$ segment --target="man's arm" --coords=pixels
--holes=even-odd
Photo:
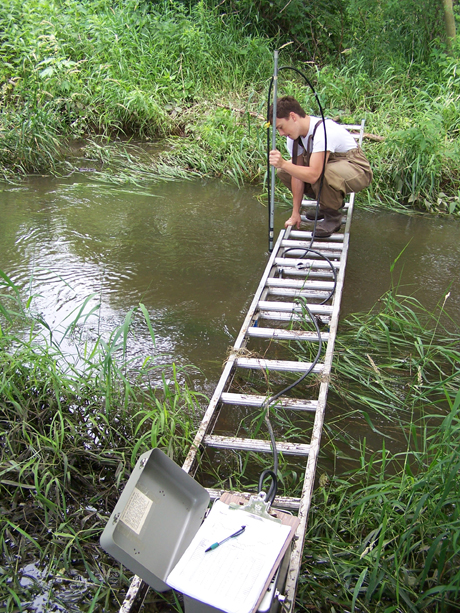
[[[285,229],[289,226],[296,226],[298,230],[300,227],[301,219],[300,210],[304,192],[304,188],[305,182],[302,180],[291,175],[291,188],[293,199],[293,208],[291,216],[285,223]],[[299,166],[303,166],[303,157],[298,155],[297,164]]]
[[[284,160],[281,154],[278,150],[272,150],[270,153],[269,161],[271,165],[284,170],[293,177],[301,180],[306,183],[313,184],[318,181],[322,173],[324,158],[324,152],[317,152],[312,154],[310,158],[310,163],[308,167],[299,164],[299,158],[296,165],[290,161]],[[329,156],[329,152],[326,152],[326,164]]]
[[[299,230],[301,219],[300,212],[301,202],[304,195],[304,183],[315,184],[319,179],[323,170],[324,158],[324,152],[317,152],[312,154],[310,158],[310,164],[307,168],[303,164],[303,156],[298,156],[296,165],[290,161],[284,160],[281,154],[278,150],[271,150],[269,160],[270,164],[277,168],[281,168],[291,175],[291,189],[293,196],[293,211],[291,216],[285,223],[285,227],[292,226],[296,226]],[[326,164],[330,153],[326,152]]]

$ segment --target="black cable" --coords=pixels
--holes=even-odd
[[[274,404],[278,399],[278,398],[287,393],[302,382],[313,370],[318,362],[321,354],[322,346],[321,332],[318,325],[316,318],[311,312],[307,305],[303,305],[316,329],[318,336],[318,348],[316,356],[308,369],[295,381],[279,392],[265,400],[261,407],[265,412],[265,421],[269,431],[271,443],[274,467],[272,472],[274,473],[275,480],[277,479],[278,465],[278,455],[274,433],[269,418],[269,412],[270,406]],[[261,491],[260,486],[262,475],[267,471],[263,471],[259,480],[259,491]],[[269,494],[272,492],[272,484],[270,487]],[[268,494],[266,498],[270,498]]]
[[[323,165],[320,177],[320,182],[317,197],[316,213],[313,228],[310,245],[311,246],[313,242],[316,229],[319,206],[320,206],[320,197],[324,180],[327,152],[327,134],[323,109],[316,91],[306,75],[296,68],[288,66],[284,66],[278,69],[278,74],[283,70],[292,70],[302,76],[310,88],[316,99],[322,120],[324,133],[325,145],[325,155],[323,161]],[[267,123],[269,123],[269,114],[271,93],[274,77],[272,76],[270,80],[267,101]],[[269,157],[270,145],[270,132],[267,127],[267,177],[269,177],[270,171]],[[269,205],[270,208],[270,188],[268,191]],[[276,116],[271,119],[276,122]]]
[[[271,504],[276,496],[277,490],[277,477],[274,471],[267,469],[260,474],[258,486],[259,492],[263,491],[263,483],[266,477],[270,476],[272,480],[265,500]]]
[[[270,436],[274,466],[273,470],[264,470],[259,477],[259,491],[262,491],[264,478],[269,475],[272,479],[266,500],[271,504],[276,496],[277,488],[278,455],[274,433],[269,418],[270,407],[281,397],[298,385],[312,372],[319,360],[322,349],[321,333],[316,318],[305,303],[303,306],[315,327],[318,335],[318,351],[308,370],[304,373],[294,382],[276,394],[265,400],[261,407],[265,412],[265,420]],[[316,213],[309,247],[303,249],[304,257],[309,253],[313,253],[327,261],[331,268],[334,280],[333,288],[328,297],[319,304],[325,304],[336,291],[337,277],[335,269],[331,261],[323,254],[311,248],[314,240],[320,203],[320,198],[324,180],[327,152],[327,136],[324,113],[317,93],[307,77],[299,70],[293,67],[285,66],[278,69],[278,73],[287,69],[293,70],[303,77],[315,96],[319,108],[324,130],[325,152],[317,196]],[[269,152],[271,146],[269,129],[267,127],[267,178],[270,174]],[[270,123],[269,113],[271,93],[274,77],[272,77],[269,85],[267,111],[267,124]],[[298,251],[298,248],[292,248],[285,251],[283,256],[292,251]],[[271,194],[269,188],[268,192],[270,208],[270,198]],[[272,117],[272,121],[276,121],[276,117]],[[295,142],[293,146],[297,146]]]
[[[333,287],[331,291],[327,297],[323,301],[318,304],[323,305],[334,295],[337,285],[337,274],[333,263],[327,256],[320,252],[310,248],[292,247],[284,251],[283,256],[287,254],[292,251],[304,250],[304,257],[309,253],[315,254],[326,261],[330,266],[333,277]]]

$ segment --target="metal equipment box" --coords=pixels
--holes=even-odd
[[[140,457],[101,536],[100,542],[103,549],[141,578],[156,591],[163,592],[170,589],[165,581],[169,573],[188,547],[203,521],[210,500],[208,492],[159,449],[153,449]]]

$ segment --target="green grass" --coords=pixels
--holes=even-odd
[[[0,493],[0,542],[4,563],[0,578],[0,602],[4,611],[26,610],[35,597],[47,593],[52,606],[59,604],[70,611],[114,610],[127,589],[128,579],[124,569],[101,551],[98,544],[99,537],[139,454],[158,446],[180,465],[188,451],[200,413],[200,397],[187,386],[185,373],[174,365],[159,365],[156,360],[153,332],[147,311],[143,305],[127,314],[124,323],[106,338],[99,338],[90,346],[77,336],[77,327],[88,315],[83,305],[58,341],[40,318],[21,301],[21,290],[2,272],[0,294]],[[132,320],[143,317],[152,334],[153,352],[140,363],[129,360],[126,351]],[[63,339],[74,335],[76,355],[66,355],[60,348]],[[26,565],[32,565],[38,576],[26,586],[23,580]]]
[[[350,316],[339,332],[332,391],[341,398],[341,413],[329,412],[323,436],[323,453],[338,457],[346,448],[357,467],[345,474],[321,475],[312,506],[297,599],[297,610],[342,611],[452,611],[460,592],[460,482],[460,359],[460,335],[445,311],[447,296],[432,314],[411,297],[401,296],[394,290],[386,294],[370,312]],[[159,446],[180,464],[188,450],[199,416],[200,397],[189,389],[173,367],[156,366],[154,352],[140,363],[129,361],[126,350],[133,318],[143,317],[155,343],[149,317],[143,305],[127,313],[123,325],[89,346],[76,333],[89,314],[84,303],[64,332],[65,339],[75,336],[78,362],[63,353],[55,336],[21,298],[22,292],[4,273],[0,273],[1,349],[0,356],[0,543],[5,563],[0,579],[0,600],[5,611],[26,610],[34,598],[47,593],[52,607],[56,603],[71,611],[116,610],[130,580],[124,569],[101,551],[97,540],[140,452]],[[250,455],[234,454],[201,468],[214,487],[255,487],[260,467]],[[297,495],[302,478],[295,466],[280,458],[280,494]],[[277,410],[272,424],[287,438],[302,436],[298,427]],[[249,415],[240,425],[255,432],[263,426],[263,415]],[[158,595],[151,594],[151,606],[161,608]],[[27,571],[35,576],[28,585],[23,581]],[[369,433],[360,439],[359,430]]]
[[[320,611],[343,610],[391,612],[396,611],[454,611],[460,600],[460,520],[459,513],[460,491],[460,459],[458,450],[460,443],[460,393],[452,397],[445,393],[451,410],[442,420],[436,415],[435,426],[431,415],[408,426],[414,439],[406,452],[394,454],[384,448],[379,452],[368,451],[364,442],[358,469],[344,475],[334,477],[316,492],[310,514],[302,576],[299,585],[299,610],[309,610],[313,604]]]
[[[298,596],[298,610],[393,612],[454,612],[460,598],[460,337],[458,329],[445,312],[446,296],[435,312],[428,312],[413,298],[399,295],[393,290],[384,296],[371,312],[352,315],[342,324],[336,343],[337,348],[331,390],[341,398],[340,413],[330,407],[323,438],[323,452],[335,458],[348,456],[347,464],[354,463],[355,468],[341,474],[321,475],[311,508]]]
[[[72,143],[81,139],[88,141],[82,153],[97,163],[96,180],[138,183],[199,175],[220,177],[240,185],[249,182],[264,183],[266,170],[266,133],[263,125],[266,112],[268,84],[273,72],[273,50],[279,41],[261,35],[252,8],[242,24],[246,10],[230,12],[212,3],[154,2],[71,1],[7,0],[0,6],[0,49],[4,60],[0,68],[0,172],[5,181],[16,181],[28,173],[70,173],[80,166],[73,154]],[[366,119],[366,130],[385,139],[364,143],[374,170],[374,183],[358,199],[362,205],[388,207],[408,212],[417,211],[459,215],[460,207],[459,95],[458,49],[448,56],[435,41],[422,59],[405,64],[391,56],[372,59],[368,48],[361,50],[355,39],[352,52],[334,63],[305,64],[289,57],[289,45],[280,52],[280,64],[300,67],[315,85],[326,115],[350,124]],[[296,75],[285,70],[279,78],[279,93],[297,95],[310,113],[319,113],[315,100]],[[147,141],[162,139],[162,149],[147,160],[125,149],[126,138]]]

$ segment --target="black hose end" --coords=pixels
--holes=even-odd
[[[269,469],[266,469],[260,474],[258,486],[259,492],[263,491],[263,483],[266,477],[269,476],[271,477],[271,481],[270,486],[268,492],[266,496],[266,501],[271,504],[272,504],[276,496],[277,492],[277,477],[274,471]]]

